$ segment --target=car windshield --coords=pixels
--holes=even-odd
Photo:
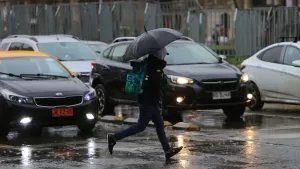
[[[96,52],[102,52],[103,50],[107,45],[103,44],[89,44],[89,45],[93,51],[94,50]]]
[[[53,56],[62,61],[67,61],[86,60],[95,60],[97,56],[97,54],[86,44],[82,42],[51,42],[47,43],[38,43],[38,45],[37,45],[40,51],[43,52],[47,53]]]
[[[48,57],[41,57],[36,56],[32,57],[23,57],[5,58],[1,58],[0,61],[0,78],[16,78],[21,75],[26,75],[26,77],[31,77],[39,74],[39,77],[42,77],[44,75],[48,77],[71,77],[71,75],[59,62],[52,58]]]
[[[170,55],[167,55],[165,59],[166,59],[168,65],[175,65],[202,64],[206,64],[219,63],[218,59],[214,54],[204,47],[198,44],[194,43],[170,43],[166,48],[169,54]]]

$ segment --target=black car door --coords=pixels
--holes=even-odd
[[[131,103],[135,101],[135,96],[128,94],[125,91],[126,76],[127,74],[132,68],[130,65],[131,64],[125,63],[123,62],[124,58],[123,56],[129,44],[127,43],[123,44],[125,43],[114,46],[110,53],[109,59],[115,62],[114,63],[114,64],[110,66],[113,72],[114,71],[116,73],[116,77],[115,84],[117,88],[115,91],[115,95],[118,95],[121,102],[130,104]]]

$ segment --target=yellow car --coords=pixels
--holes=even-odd
[[[84,132],[90,132],[94,129],[97,118],[99,103],[94,89],[85,84],[80,80],[69,70],[55,58],[47,54],[39,52],[23,51],[1,51],[0,56],[0,136],[6,136],[11,129],[24,129],[29,130],[32,135],[41,135],[43,127],[73,125],[77,125],[80,130]]]

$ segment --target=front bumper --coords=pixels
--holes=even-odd
[[[57,126],[76,125],[80,123],[88,124],[91,123],[96,123],[98,119],[97,112],[98,114],[98,98],[97,100],[96,98],[89,101],[83,103],[79,105],[70,107],[59,107],[53,108],[43,107],[39,107],[35,105],[28,105],[15,103],[8,101],[9,111],[10,112],[12,116],[12,120],[10,124],[11,127],[15,128],[24,127],[24,124],[20,124],[20,120],[25,117],[31,117],[32,119],[33,120],[29,123],[25,125],[27,126],[31,126],[46,127]],[[60,108],[72,108],[73,110],[73,116],[69,117],[52,117],[52,109],[58,109]],[[94,115],[94,119],[91,120],[87,119],[86,114],[90,113]]]
[[[164,100],[163,100],[165,108],[172,108],[180,110],[206,109],[218,109],[230,106],[244,105],[246,106],[249,101],[247,98],[248,84],[246,83],[237,85],[239,86],[234,90],[230,90],[231,98],[229,99],[218,100],[214,100],[212,95],[213,91],[208,91],[200,86],[196,84],[190,85],[182,85],[170,84],[165,88],[164,93]],[[176,100],[177,97],[181,97],[185,99],[179,104]]]

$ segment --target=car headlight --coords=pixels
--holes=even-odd
[[[88,101],[96,97],[97,97],[95,90],[91,87],[90,86],[90,91],[84,96],[84,100],[87,101]]]
[[[245,83],[248,82],[249,78],[248,74],[244,73],[241,77],[241,79],[240,77],[241,82]]]
[[[193,79],[188,78],[184,77],[169,75],[168,76],[168,77],[171,81],[172,82],[176,84],[193,84],[194,83]]]
[[[19,95],[8,90],[4,89],[0,91],[2,92],[1,93],[4,98],[10,101],[18,103],[29,104],[34,104],[34,102],[32,98],[27,97]]]

